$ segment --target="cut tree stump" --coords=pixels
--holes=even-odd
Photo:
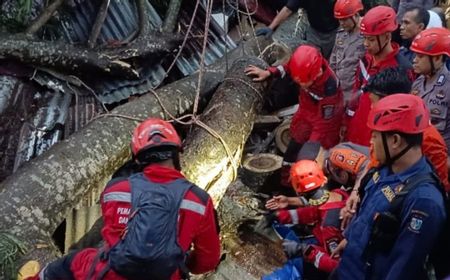
[[[290,127],[291,121],[290,119],[286,121],[285,121],[278,126],[275,130],[275,142],[276,146],[279,150],[281,152],[284,154],[286,151],[289,143],[291,139],[290,132]]]
[[[268,182],[270,176],[280,169],[282,164],[283,158],[277,155],[266,153],[259,154],[247,156],[243,162],[242,167],[241,179],[244,184],[256,191],[257,191]]]

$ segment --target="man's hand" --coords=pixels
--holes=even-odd
[[[257,81],[263,81],[270,77],[271,73],[268,71],[252,65],[249,65],[246,69],[245,67],[244,73],[248,76],[254,76],[253,81],[259,82]]]
[[[265,207],[270,210],[275,210],[282,209],[286,208],[289,204],[288,202],[288,198],[286,196],[280,195],[281,196],[276,196],[266,202]]]
[[[258,36],[263,36],[267,39],[269,39],[273,33],[273,30],[272,29],[268,27],[264,27],[264,28],[257,29],[255,32],[255,35]]]
[[[292,258],[299,257],[303,256],[303,255],[307,250],[309,245],[308,244],[300,243],[290,240],[284,240],[282,246],[283,246],[283,250],[288,258]]]
[[[355,213],[359,204],[360,200],[357,190],[353,190],[351,193],[349,198],[347,199],[345,207],[342,208],[340,212],[340,219],[342,219],[341,226],[341,230],[343,230],[347,227]]]
[[[345,239],[343,239],[338,245],[334,251],[332,251],[330,256],[333,258],[339,258],[341,256],[342,252],[345,248],[347,244],[347,240]]]

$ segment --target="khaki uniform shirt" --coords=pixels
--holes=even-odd
[[[359,32],[349,33],[341,29],[337,33],[334,47],[330,57],[330,66],[334,71],[340,82],[340,84],[344,94],[344,101],[346,102],[350,100],[352,96],[356,70],[359,60],[364,56],[365,50],[363,44],[363,38]]]
[[[425,85],[425,76],[423,75],[419,76],[413,84],[412,87],[412,93],[419,96],[424,100],[430,111],[431,119],[432,124],[436,127],[443,137],[446,143],[447,147],[450,147],[450,112],[449,108],[450,100],[450,73],[445,65],[435,74],[434,81]]]

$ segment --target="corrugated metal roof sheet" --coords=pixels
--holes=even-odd
[[[109,104],[121,101],[132,95],[146,94],[151,89],[159,85],[166,75],[164,68],[160,65],[149,65],[140,70],[141,80],[116,80],[98,81],[93,86],[102,102]],[[108,9],[108,13],[98,39],[97,43],[101,45],[112,44],[116,41],[121,41],[132,36],[138,29],[138,15],[134,1],[128,0],[112,0]],[[59,31],[66,40],[73,43],[83,43],[87,41],[97,13],[97,1],[85,1],[78,5],[60,20]],[[208,65],[224,55],[225,51],[237,47],[229,37],[223,37],[223,31],[212,18],[210,28],[207,51],[205,57],[205,64]],[[202,46],[202,38],[194,38],[189,40],[181,56],[176,64],[180,72],[184,75],[191,74],[199,69]],[[181,10],[180,19],[181,33],[184,35],[193,13],[193,3],[186,3]],[[193,25],[192,34],[203,34],[206,11],[201,5]],[[150,27],[157,29],[162,23],[161,18],[152,6],[148,3]]]

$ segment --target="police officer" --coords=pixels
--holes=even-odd
[[[344,102],[348,102],[352,96],[354,80],[355,74],[359,59],[363,57],[365,50],[363,44],[363,38],[360,32],[360,27],[359,27],[361,18],[359,12],[363,10],[363,6],[360,0],[337,0],[334,9],[334,17],[339,20],[340,26],[341,27],[336,34],[336,40],[329,60],[330,66],[335,72],[340,81],[340,84],[344,94]]]
[[[338,250],[345,246],[342,256],[341,261],[332,279],[426,279],[426,273],[424,269],[424,263],[445,223],[445,212],[443,198],[436,184],[428,181],[418,185],[407,194],[402,203],[395,221],[390,218],[384,222],[393,222],[383,228],[383,232],[388,229],[395,233],[381,241],[373,238],[373,230],[380,217],[386,217],[385,213],[391,209],[391,203],[399,194],[412,177],[423,176],[431,173],[432,169],[422,154],[421,147],[423,132],[429,125],[429,113],[424,103],[419,97],[409,94],[393,94],[382,99],[371,109],[368,120],[368,125],[372,131],[371,141],[376,159],[380,162],[381,166],[366,185],[362,186],[365,191],[358,214],[354,218],[348,228],[344,233],[346,240],[339,245]],[[374,243],[380,246],[374,247]]]
[[[418,95],[424,100],[430,111],[431,115],[431,120],[442,135],[448,147],[450,147],[450,112],[449,108],[450,100],[450,72],[445,66],[446,57],[450,55],[450,31],[445,28],[432,28],[423,31],[415,38],[411,46],[411,50],[416,53],[414,60],[413,67],[415,72],[420,75],[413,84],[412,93]]]

